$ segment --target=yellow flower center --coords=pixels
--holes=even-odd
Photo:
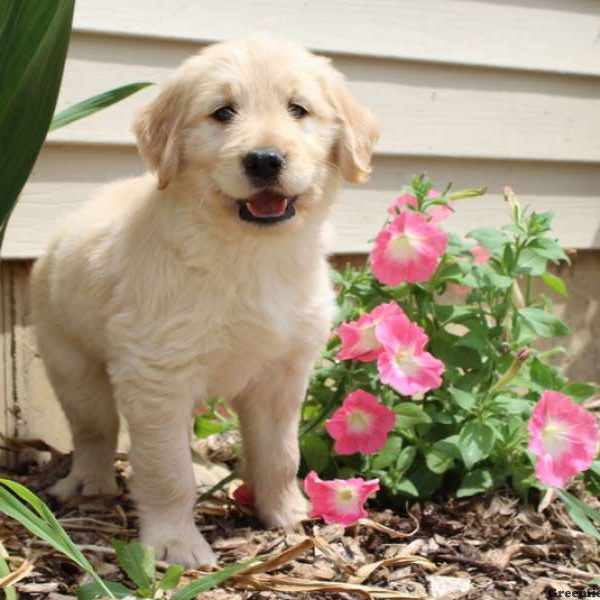
[[[343,513],[346,512],[350,512],[354,510],[357,498],[356,491],[352,488],[342,488],[337,490],[336,497],[336,509]]]
[[[397,368],[401,371],[407,375],[409,375],[413,373],[417,370],[417,366],[414,361],[413,353],[411,348],[405,348],[396,353],[394,358]]]
[[[390,243],[388,251],[392,259],[400,261],[406,261],[416,256],[420,245],[421,238],[419,237],[405,232],[393,238]]]
[[[350,432],[357,433],[361,433],[367,430],[371,423],[371,416],[363,410],[357,409],[350,414],[347,419],[347,425]]]
[[[365,352],[377,349],[379,347],[379,343],[376,337],[375,331],[376,323],[373,323],[365,327],[360,330],[360,338],[355,348],[360,351]]]
[[[552,457],[555,458],[559,457],[566,449],[568,439],[565,434],[568,434],[569,429],[566,424],[556,421],[549,420],[546,424],[541,433],[542,438],[546,452]]]

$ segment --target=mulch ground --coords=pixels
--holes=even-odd
[[[580,593],[591,589],[589,582],[600,575],[600,559],[596,540],[576,529],[559,502],[551,502],[540,512],[534,507],[522,505],[510,492],[499,492],[483,497],[409,503],[404,515],[386,511],[370,513],[370,518],[346,530],[314,520],[305,522],[293,533],[262,529],[249,508],[238,506],[225,491],[197,505],[197,524],[218,554],[221,566],[259,556],[262,562],[226,582],[222,587],[202,594],[203,599],[342,598],[468,599],[487,600],[503,599],[538,600],[559,591]],[[137,520],[126,486],[130,468],[125,456],[116,462],[123,494],[115,498],[76,498],[65,506],[53,505],[42,489],[67,472],[70,457],[56,454],[51,462],[41,467],[32,461],[13,471],[1,473],[30,487],[49,502],[65,528],[105,579],[130,585],[117,565],[110,543],[113,538],[128,539],[136,537]],[[76,597],[77,587],[88,579],[74,564],[8,518],[0,516],[0,539],[11,557],[12,571],[27,560],[32,569],[15,585],[21,598],[65,600]],[[183,579],[191,580],[207,572],[187,571]]]

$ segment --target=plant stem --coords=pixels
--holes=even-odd
[[[238,477],[237,473],[232,473],[227,476],[221,480],[207,491],[202,494],[199,498],[199,501],[203,501],[210,498],[214,496],[214,494],[220,490],[226,485]]]

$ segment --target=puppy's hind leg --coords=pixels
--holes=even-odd
[[[63,501],[80,493],[84,495],[115,494],[119,491],[114,472],[114,462],[119,426],[118,416],[110,382],[102,364],[92,360],[60,334],[51,337],[38,334],[40,350],[52,385],[70,425],[73,444],[73,459],[69,475],[52,486],[48,492]]]

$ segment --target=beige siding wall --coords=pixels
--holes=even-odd
[[[140,79],[162,83],[175,66],[208,42],[251,32],[273,32],[302,42],[330,57],[347,76],[356,95],[379,115],[382,127],[371,183],[360,187],[347,187],[341,192],[335,215],[336,235],[333,250],[339,253],[362,252],[381,222],[382,211],[411,174],[425,170],[439,182],[453,181],[456,186],[488,185],[488,198],[461,204],[449,227],[464,233],[475,225],[496,224],[502,211],[501,188],[510,183],[532,207],[557,212],[557,233],[566,247],[600,248],[600,47],[600,4],[595,0],[231,0],[223,2],[144,0],[78,0],[73,35],[58,107],[64,107],[95,93]],[[82,202],[102,182],[143,171],[130,129],[134,111],[157,94],[153,87],[105,111],[51,134],[11,223],[3,250],[6,258],[30,258],[39,255],[52,224]]]
[[[556,232],[564,246],[581,250],[566,276],[573,292],[569,301],[559,307],[576,332],[568,343],[573,377],[600,380],[600,251],[600,218],[600,4],[595,0],[235,0],[222,2],[145,0],[78,0],[73,35],[58,105],[60,109],[93,94],[134,81],[163,82],[177,64],[209,42],[252,32],[271,32],[297,40],[330,57],[347,76],[354,93],[380,116],[382,135],[375,154],[373,179],[365,186],[343,188],[336,208],[334,253],[346,254],[366,252],[369,240],[381,224],[386,206],[413,173],[425,171],[441,183],[452,181],[456,187],[487,185],[491,191],[486,198],[461,202],[448,227],[462,233],[481,225],[496,225],[505,217],[501,189],[509,183],[533,208],[556,212]],[[23,436],[40,436],[64,448],[64,422],[54,403],[27,323],[27,272],[32,259],[40,254],[53,224],[84,201],[98,184],[143,171],[130,129],[134,111],[154,97],[158,88],[150,88],[103,112],[51,134],[13,218],[3,247],[4,271],[2,282],[3,353],[4,361],[0,430]]]

